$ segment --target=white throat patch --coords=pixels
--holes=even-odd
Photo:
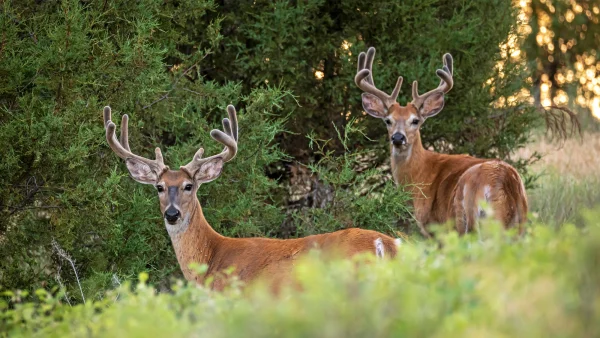
[[[395,147],[392,147],[392,153],[393,157],[397,158],[399,161],[404,162],[402,161],[407,161],[410,159],[412,152],[412,146],[409,146],[409,148],[403,151]]]
[[[188,212],[186,215],[175,224],[169,224],[165,219],[165,225],[168,233],[170,237],[174,237],[183,233],[188,229],[190,221],[191,215],[192,214]]]

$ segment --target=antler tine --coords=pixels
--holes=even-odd
[[[392,104],[395,103],[400,91],[403,81],[403,77],[401,76],[399,76],[397,80],[396,84],[390,96],[390,100]]]
[[[211,159],[215,157],[223,157],[224,162],[227,162],[234,158],[237,152],[238,127],[236,110],[233,105],[228,105],[227,108],[229,119],[225,118],[223,121],[224,132],[214,129],[210,132],[211,137],[218,142],[224,144],[225,148],[220,154],[214,155],[204,160]]]
[[[231,137],[237,142],[238,138],[238,131],[237,118],[235,108],[231,105],[230,104],[227,108],[229,116],[229,118],[224,118],[222,121],[223,127],[224,133]]]
[[[228,105],[227,108],[228,113],[231,124],[231,134],[230,134],[237,143],[238,140],[238,126],[237,115],[235,107],[232,105]]]
[[[107,124],[107,123],[111,121],[111,109],[109,106],[105,106],[103,110],[103,114],[105,129]]]
[[[227,107],[230,119],[226,118],[222,120],[224,132],[214,128],[210,133],[211,137],[218,142],[224,145],[225,147],[221,153],[206,158],[202,158],[204,151],[203,147],[199,149],[194,156],[191,162],[181,168],[189,173],[193,176],[197,169],[204,163],[215,158],[219,157],[223,158],[223,162],[227,162],[231,160],[236,156],[237,152],[238,127],[237,120],[237,116],[235,108],[232,104]]]
[[[152,160],[133,154],[130,150],[128,139],[128,116],[124,115],[122,119],[122,129],[120,135],[121,141],[117,140],[116,133],[116,125],[111,120],[111,108],[107,105],[103,111],[105,128],[106,130],[106,137],[109,145],[116,155],[125,160],[134,159],[147,164],[158,175],[163,174],[161,173],[169,168],[164,165],[163,157],[160,148],[155,148],[155,153],[156,159]]]
[[[443,57],[444,66],[447,66],[450,75],[453,75],[453,58],[450,53],[446,53]]]
[[[453,76],[453,59],[451,55],[452,54],[446,53],[443,57],[443,63],[444,65],[442,69],[448,73],[452,76]],[[441,79],[440,81],[440,85],[442,85],[443,81],[445,80]]]
[[[395,103],[401,87],[403,80],[402,76],[399,76],[391,95],[387,94],[376,87],[373,79],[372,68],[376,50],[374,47],[370,47],[367,52],[368,53],[360,52],[358,60],[357,73],[355,77],[355,82],[358,87],[365,92],[372,94],[376,96],[383,101],[385,106],[389,108],[393,104]]]
[[[366,52],[361,52],[359,55],[358,59],[357,68],[357,74],[360,73],[361,70],[365,69]]]
[[[370,47],[367,51],[365,65],[365,69],[369,69],[370,75],[367,79],[368,82],[375,87],[372,67],[373,67],[374,58],[375,56],[376,50],[374,47]]]
[[[453,85],[453,61],[452,56],[447,52],[443,57],[443,61],[444,65],[442,69],[437,69],[436,72],[437,75],[440,79],[440,83],[438,87],[422,95],[418,95],[418,81],[414,81],[412,87],[412,94],[413,98],[412,103],[414,106],[419,107],[423,104],[426,98],[432,94],[437,93],[447,93],[452,89]]]
[[[121,131],[119,140],[121,144],[126,150],[130,152],[130,148],[128,140],[128,115],[124,114],[122,117]]]
[[[227,135],[232,136],[231,125],[230,120],[227,118],[225,118],[222,120],[223,130]]]

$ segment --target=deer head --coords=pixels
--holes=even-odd
[[[438,87],[422,95],[418,95],[418,81],[413,81],[412,92],[413,101],[403,107],[396,102],[403,80],[400,75],[390,96],[376,88],[373,80],[372,67],[376,48],[370,47],[365,55],[364,51],[359,54],[357,73],[355,77],[355,84],[363,91],[362,98],[362,104],[365,111],[370,115],[377,118],[383,119],[387,127],[390,140],[395,155],[402,155],[410,152],[415,141],[420,138],[419,130],[425,119],[437,115],[442,109],[444,105],[444,94],[450,91],[453,85],[453,60],[451,55],[447,53],[443,57],[444,67],[435,71],[441,81]]]
[[[152,184],[156,187],[160,202],[160,208],[165,220],[165,224],[170,235],[185,231],[194,212],[194,208],[199,205],[196,193],[200,185],[214,180],[220,176],[224,163],[233,159],[237,152],[238,129],[236,111],[231,104],[227,108],[229,119],[223,119],[223,126],[224,132],[216,129],[211,131],[211,137],[226,146],[221,153],[207,158],[202,158],[204,151],[203,147],[198,149],[191,162],[177,170],[171,170],[164,164],[161,150],[157,147],[155,151],[155,160],[150,160],[132,153],[129,146],[128,137],[128,115],[123,115],[121,128],[120,141],[115,136],[116,125],[111,121],[111,108],[107,106],[104,109],[104,119],[107,142],[116,155],[125,160],[128,169],[133,179],[144,184]]]

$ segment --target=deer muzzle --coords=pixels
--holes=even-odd
[[[391,136],[391,141],[393,145],[397,147],[401,146],[406,145],[407,142],[407,138],[406,137],[403,133],[397,132]]]
[[[177,209],[171,206],[165,212],[164,217],[169,224],[174,225],[179,219],[181,215],[180,211]]]

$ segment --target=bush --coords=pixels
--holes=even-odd
[[[101,297],[104,290],[134,276],[140,271],[150,271],[153,283],[168,289],[170,275],[181,275],[169,239],[162,225],[153,188],[138,184],[129,179],[123,162],[106,146],[101,114],[102,106],[109,104],[113,107],[116,122],[123,113],[131,114],[130,136],[133,152],[149,157],[153,147],[161,146],[167,164],[175,168],[188,162],[200,145],[209,153],[219,152],[219,146],[207,134],[226,115],[225,106],[232,103],[238,107],[240,124],[240,151],[235,161],[229,163],[222,178],[201,188],[199,197],[208,220],[217,231],[228,236],[276,236],[284,219],[282,192],[277,181],[268,175],[266,168],[287,158],[272,141],[284,131],[288,108],[283,104],[291,94],[279,87],[266,87],[244,92],[239,84],[225,81],[218,83],[201,76],[204,60],[218,49],[220,20],[207,21],[201,34],[181,28],[194,22],[200,25],[214,4],[193,2],[163,2],[85,4],[78,1],[4,4],[0,23],[5,37],[0,62],[1,84],[0,143],[5,151],[0,164],[2,191],[0,198],[2,213],[0,227],[0,286],[9,289],[65,285],[74,302]],[[402,207],[373,225],[365,217],[352,222],[316,220],[311,228],[330,231],[349,226],[376,227],[392,233],[393,217],[402,211]],[[315,232],[307,227],[293,225],[295,231],[288,236],[300,236]],[[367,206],[363,196],[354,215]],[[182,46],[194,42],[195,48],[181,52]],[[352,208],[354,197],[349,194],[345,206]]]
[[[220,39],[218,21],[209,23],[193,53],[183,54],[177,48],[191,38],[176,21],[183,11],[189,20],[201,17],[214,8],[212,3],[182,2],[175,9],[172,3],[145,2],[110,4],[86,4],[79,1],[4,4],[0,23],[3,33],[3,51],[0,55],[1,86],[0,143],[4,149],[0,170],[2,219],[0,226],[0,285],[9,288],[37,287],[65,283],[74,296],[80,295],[74,270],[65,255],[73,261],[88,297],[100,296],[103,289],[145,270],[152,272],[152,281],[168,281],[164,276],[180,273],[169,239],[161,223],[154,188],[138,184],[129,179],[124,165],[106,145],[101,108],[110,103],[118,117],[127,112],[131,117],[131,144],[134,152],[147,157],[155,145],[162,148],[168,165],[175,168],[188,162],[201,144],[209,154],[221,150],[208,133],[226,114],[225,105],[232,103],[238,106],[242,139],[238,159],[226,168],[224,178],[202,188],[201,198],[208,218],[220,232],[230,235],[260,234],[282,219],[277,207],[268,203],[276,183],[265,176],[264,167],[284,157],[271,140],[283,130],[284,120],[267,113],[278,112],[286,92],[278,88],[258,89],[246,95],[241,95],[239,85],[231,82],[219,84],[200,78],[198,64]],[[177,60],[169,68],[165,60]]]
[[[470,236],[459,238],[454,231],[440,235],[445,247],[436,250],[431,243],[403,244],[398,259],[382,261],[359,257],[355,260],[323,262],[316,253],[297,266],[295,274],[304,291],[287,290],[275,298],[259,285],[241,291],[235,286],[222,293],[212,292],[202,287],[177,283],[172,293],[161,293],[145,283],[147,275],[142,274],[138,286],[127,284],[107,293],[103,300],[72,306],[65,303],[63,292],[35,291],[36,302],[22,302],[23,292],[5,292],[0,330],[13,337],[37,335],[50,336],[181,336],[200,335],[214,337],[294,337],[317,336],[337,337],[434,336],[544,336],[548,337],[595,336],[599,335],[600,305],[600,276],[596,267],[600,261],[600,235],[599,212],[587,214],[587,226],[583,231],[568,225],[556,232],[538,223],[525,238],[518,240],[491,223],[481,228],[488,230],[480,237]]]
[[[318,176],[324,186],[334,188],[329,191],[327,204],[321,208],[304,208],[293,214],[297,226],[305,232],[316,233],[326,231],[332,228],[337,229],[345,227],[359,227],[372,229],[397,236],[402,234],[397,232],[395,225],[401,220],[409,217],[411,211],[409,193],[400,188],[393,183],[387,167],[370,168],[371,162],[375,156],[373,152],[365,149],[354,149],[351,140],[364,136],[365,128],[352,119],[346,126],[343,131],[337,130],[337,138],[324,140],[320,139],[314,134],[309,135],[310,142],[309,147],[319,160],[315,163],[307,166],[310,172]],[[338,156],[327,147],[332,141],[337,141],[343,146],[344,152]]]
[[[0,58],[0,146],[3,150],[0,165],[0,256],[0,286],[10,289],[65,285],[74,302],[102,297],[103,291],[146,270],[160,289],[169,289],[168,277],[180,272],[158,213],[153,189],[127,180],[125,166],[106,146],[100,108],[110,104],[116,115],[130,114],[132,150],[141,155],[150,155],[152,147],[161,146],[168,164],[175,168],[189,160],[201,144],[208,153],[218,151],[218,145],[208,138],[208,131],[219,124],[227,104],[235,104],[240,113],[240,156],[226,167],[224,177],[201,188],[200,199],[210,223],[222,234],[232,236],[296,236],[357,226],[395,233],[397,218],[407,218],[407,197],[388,182],[376,190],[362,184],[381,174],[374,169],[356,169],[361,157],[378,164],[386,157],[381,124],[360,114],[359,89],[352,89],[356,55],[372,44],[378,47],[377,81],[390,85],[397,74],[420,80],[422,89],[435,86],[434,69],[440,65],[442,52],[452,52],[456,61],[456,83],[443,115],[427,123],[424,130],[425,143],[449,151],[505,158],[513,148],[524,143],[537,117],[518,104],[495,111],[490,104],[517,91],[523,83],[521,66],[505,61],[501,74],[495,63],[503,59],[500,45],[515,27],[515,11],[507,1],[467,2],[455,0],[407,1],[403,3],[311,0],[300,2],[279,1],[223,2],[183,0],[120,2],[66,0],[2,2]],[[333,193],[332,205],[285,214],[281,210],[287,201],[276,166],[292,159],[285,154],[310,164]],[[308,150],[307,132],[314,129],[313,140],[332,140],[319,151]],[[351,134],[351,119],[365,128],[363,133]],[[336,133],[350,137],[337,142]],[[315,70],[324,73],[321,80],[315,78]]]
[[[409,0],[405,1],[310,0],[306,1],[225,1],[212,16],[223,16],[221,49],[207,58],[208,67],[204,77],[220,81],[236,79],[242,81],[243,93],[263,84],[282,84],[294,92],[300,105],[291,117],[289,128],[294,134],[285,135],[284,150],[298,159],[306,158],[304,151],[308,145],[304,135],[313,131],[318,138],[328,139],[335,134],[334,126],[342,131],[352,116],[368,126],[367,135],[376,142],[360,140],[356,143],[388,153],[383,140],[387,135],[381,121],[363,115],[360,99],[360,91],[354,84],[358,54],[371,46],[378,48],[374,69],[375,82],[383,89],[390,91],[400,74],[406,82],[398,100],[404,105],[411,98],[410,83],[417,79],[422,90],[435,88],[439,82],[434,70],[442,67],[442,55],[449,51],[455,59],[455,84],[446,101],[444,112],[424,125],[423,134],[425,147],[434,145],[438,151],[473,154],[477,156],[507,158],[511,151],[528,140],[528,131],[537,126],[538,117],[519,99],[509,104],[491,104],[495,102],[504,102],[526,85],[524,79],[527,75],[522,65],[513,62],[501,48],[511,34],[517,34],[516,10],[510,1]],[[345,151],[339,142],[332,142],[328,147],[339,152]],[[503,67],[496,66],[503,61]]]

